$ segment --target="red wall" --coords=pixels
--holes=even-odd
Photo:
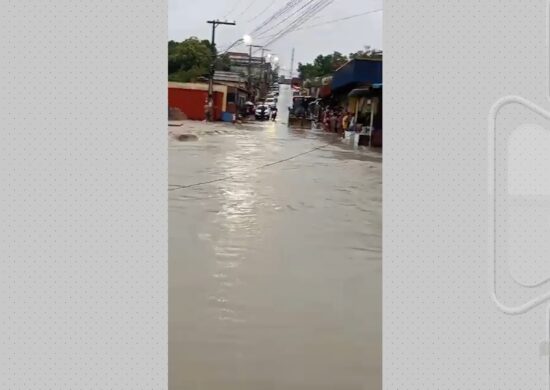
[[[188,119],[195,120],[205,120],[205,111],[204,113],[205,102],[208,96],[207,91],[187,89],[177,88],[168,88],[168,101],[169,107],[175,107],[180,109],[186,115]],[[221,112],[223,96],[223,93],[219,92],[214,92],[214,120],[221,120]]]

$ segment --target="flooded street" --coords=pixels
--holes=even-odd
[[[293,130],[286,128],[289,87],[281,86],[278,121],[238,126],[184,122],[183,131],[191,130],[199,139],[187,142],[169,141],[169,317],[169,377],[171,390],[288,390],[323,389],[340,390],[381,389],[381,302],[382,166],[380,153],[348,145],[337,136],[319,131]]]

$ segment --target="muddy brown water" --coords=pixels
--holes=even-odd
[[[290,130],[282,122],[240,125],[186,123],[182,126],[199,137],[195,142],[169,141],[169,388],[173,390],[207,390],[332,389],[336,390],[381,389],[381,239],[382,227],[381,154],[348,145],[337,136],[316,131]],[[280,121],[285,119],[288,90],[282,90],[279,106]]]

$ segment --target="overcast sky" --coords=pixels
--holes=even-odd
[[[336,50],[346,54],[360,50],[367,45],[376,48],[382,49],[382,20],[383,12],[376,12],[342,21],[328,23],[334,20],[383,8],[383,0],[334,0],[328,7],[304,23],[303,27],[320,24],[320,26],[304,29],[290,33],[268,46],[280,59],[280,67],[290,69],[292,47],[295,48],[295,71],[298,62],[310,62],[319,54],[329,54]],[[220,49],[258,27],[275,12],[286,4],[288,0],[169,0],[169,40],[181,41],[191,36],[211,40],[211,25],[205,22],[212,19],[235,21],[237,26],[219,26],[216,31],[216,43]],[[275,21],[281,24],[265,35],[276,32],[288,24],[288,18]],[[266,43],[266,39],[257,39],[251,34],[255,44],[262,45]],[[240,46],[231,50],[247,52],[246,47]],[[301,0],[305,5],[308,0]]]

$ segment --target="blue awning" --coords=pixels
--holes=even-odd
[[[368,84],[373,85],[378,84],[382,84],[382,60],[360,59],[356,59],[350,61],[338,69],[334,74],[332,80],[332,89],[335,90],[354,85]]]

